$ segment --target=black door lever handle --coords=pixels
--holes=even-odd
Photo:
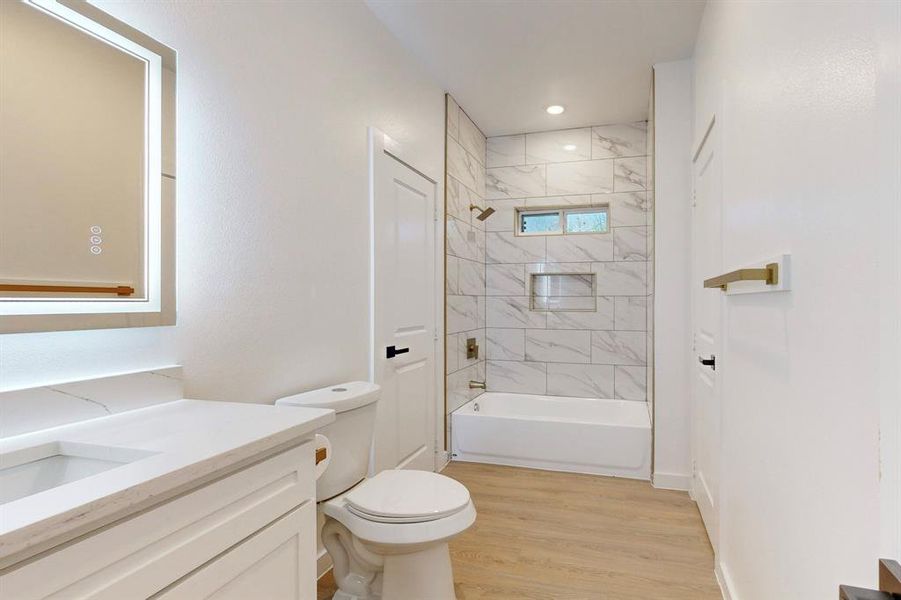
[[[386,357],[389,359],[394,358],[396,355],[406,353],[411,350],[408,348],[396,348],[394,345],[386,347]]]
[[[712,370],[716,370],[716,359],[715,355],[710,355],[712,356],[708,359],[698,356],[699,363],[705,366],[708,366],[712,368]]]

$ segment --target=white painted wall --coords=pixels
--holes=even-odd
[[[188,396],[262,403],[291,392],[367,376],[369,288],[367,126],[375,126],[407,147],[433,179],[443,181],[444,95],[364,5],[358,2],[248,3],[136,3],[101,0],[97,5],[178,51],[178,326],[161,328],[11,335],[0,337],[0,388],[9,389],[182,363]]]
[[[721,516],[720,567],[733,599],[786,598],[809,600],[836,597],[838,583],[875,587],[881,532],[891,524],[880,521],[880,407],[899,401],[899,340],[897,335],[901,296],[899,292],[899,140],[898,63],[901,5],[895,2],[712,2],[707,5],[695,53],[695,140],[721,97],[725,109],[716,117],[723,139],[724,264],[730,269],[783,252],[792,252],[793,277],[791,293],[731,296],[725,301]]]
[[[661,325],[655,332],[654,354],[655,402],[654,486],[658,487],[687,490],[690,486],[691,468],[690,443],[690,400],[691,320],[689,280],[690,270],[692,118],[693,110],[692,87],[692,60],[659,63],[654,67],[655,179],[655,209],[654,318]]]

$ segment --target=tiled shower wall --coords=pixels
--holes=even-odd
[[[475,213],[469,210],[470,204],[485,206],[485,178],[486,138],[451,96],[447,94],[446,176],[446,409],[448,414],[478,395],[482,390],[469,388],[469,380],[485,381],[485,238],[484,223],[475,218]],[[479,348],[479,357],[471,359],[466,358],[466,338],[476,338]]]
[[[488,138],[487,143],[486,197],[497,212],[486,221],[486,290],[487,378],[489,391],[497,391],[646,401],[648,376],[649,215],[646,176],[647,122],[639,122]],[[516,236],[514,232],[515,208],[562,206],[609,205],[610,231],[603,234]],[[596,310],[589,312],[545,312],[530,310],[529,291],[530,273],[595,273]]]
[[[646,167],[647,207],[647,222],[649,230],[648,241],[648,273],[647,324],[647,395],[649,414],[652,426],[654,421],[654,364],[655,358],[653,333],[654,329],[655,267],[654,221],[655,217],[655,134],[654,111],[654,90],[652,77],[652,83],[649,99],[648,120],[646,141],[647,155]]]

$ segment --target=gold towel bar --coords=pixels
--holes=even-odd
[[[92,286],[41,285],[21,284],[0,284],[0,291],[15,292],[57,292],[62,293],[66,292],[71,293],[108,293],[115,294],[119,296],[130,296],[135,292],[134,288],[129,286],[112,286],[108,287]]]
[[[767,285],[777,285],[779,282],[779,267],[778,263],[769,263],[765,268],[749,269],[740,269],[720,276],[705,280],[704,285],[705,288],[719,288],[726,292],[728,284],[740,281],[749,281],[756,280],[765,281]]]

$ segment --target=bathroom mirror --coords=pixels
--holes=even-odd
[[[162,325],[175,324],[174,255],[175,165],[175,52],[82,0],[5,0],[0,3],[0,332],[16,332]]]

